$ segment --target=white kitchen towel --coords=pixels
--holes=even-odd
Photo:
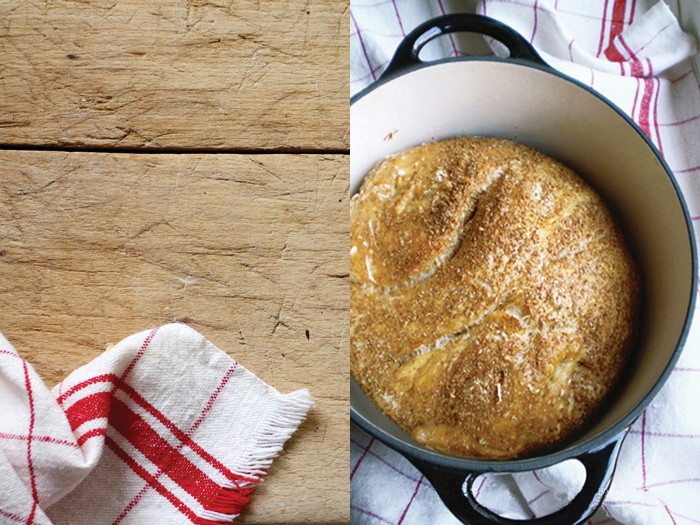
[[[601,92],[635,120],[662,152],[682,189],[694,221],[700,221],[700,61],[695,38],[681,29],[676,18],[679,9],[697,8],[695,0],[667,3],[656,0],[481,0],[478,11],[508,24],[530,41],[548,64]],[[600,511],[588,523],[593,525],[622,523],[628,525],[700,523],[700,414],[696,408],[700,393],[700,327],[695,322],[682,356],[668,383],[633,427],[624,444],[612,487]],[[407,461],[354,427],[351,434],[351,512],[353,522],[398,524],[421,523],[455,523],[431,487]],[[385,68],[401,38],[416,25],[436,15],[460,10],[464,3],[436,0],[430,2],[351,0],[351,90],[354,94],[371,83]],[[557,509],[575,494],[584,480],[581,465],[569,463],[541,471],[510,476],[483,476],[475,485],[479,501],[506,516],[523,518],[545,515]],[[433,48],[434,55],[457,56],[467,51],[458,35],[451,35]]]
[[[188,524],[213,525],[231,522],[249,502],[250,495],[286,441],[303,420],[312,403],[307,389],[284,395],[269,386],[184,324],[172,324],[128,337],[76,371],[50,391],[30,365],[0,334],[0,523],[36,525],[162,524]]]

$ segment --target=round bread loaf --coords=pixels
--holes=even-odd
[[[624,238],[601,198],[569,169],[529,147],[502,138],[462,137],[422,145],[383,160],[368,174],[359,192],[351,199],[351,370],[354,378],[377,405],[416,440],[435,450],[454,455],[502,459],[531,455],[570,439],[597,413],[619,376],[631,347],[639,306],[639,279]]]

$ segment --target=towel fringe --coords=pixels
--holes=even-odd
[[[256,438],[237,467],[232,469],[236,475],[244,479],[228,480],[222,485],[219,491],[204,507],[195,525],[219,525],[223,523],[229,523],[238,516],[250,501],[250,495],[275,458],[282,450],[284,444],[305,418],[308,411],[313,404],[313,400],[307,388],[279,396],[277,405],[270,417],[256,432]]]
[[[308,411],[313,405],[313,400],[308,389],[302,389],[279,397],[279,402],[271,417],[262,428],[258,430],[255,441],[239,466],[238,473],[247,476],[264,476],[273,461],[283,449],[284,443],[288,440],[305,418]]]
[[[238,515],[250,501],[249,495],[253,490],[253,488],[242,489],[236,488],[229,488],[223,487],[205,507],[206,510],[224,514]]]
[[[193,525],[215,525],[230,524],[237,515],[233,516],[228,516],[222,520],[220,519],[216,519],[214,520],[206,518],[208,517],[199,516],[192,520]]]
[[[308,389],[302,389],[288,394],[280,395],[278,404],[269,420],[256,433],[256,439],[239,463],[230,467],[233,472],[243,477],[250,478],[256,478],[259,482],[261,477],[267,474],[267,470],[274,459],[282,450],[284,444],[291,436],[305,418],[308,411],[313,405],[313,400]],[[252,485],[245,482],[238,482],[239,487],[246,487]]]

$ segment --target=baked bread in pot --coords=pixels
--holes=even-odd
[[[572,438],[594,417],[617,381],[633,341],[640,300],[639,277],[624,238],[602,199],[570,170],[541,153],[511,140],[480,137],[463,137],[425,144],[379,161],[351,202],[351,368],[353,376],[377,405],[418,442],[445,454],[493,459],[509,459],[537,454]]]
[[[428,141],[468,135],[487,135],[513,139],[539,149],[574,170],[612,205],[632,243],[642,282],[643,304],[632,356],[616,392],[574,439],[521,459],[494,459],[458,456],[441,453],[422,445],[396,425],[351,378],[351,420],[365,431],[403,455],[427,478],[447,507],[464,523],[477,524],[495,523],[514,525],[524,522],[499,516],[480,505],[475,498],[478,475],[489,472],[510,473],[540,469],[570,459],[577,459],[587,471],[583,488],[568,505],[550,515],[527,521],[539,525],[584,524],[600,505],[610,485],[621,446],[630,427],[665,384],[685,345],[695,305],[698,278],[696,245],[690,215],[678,185],[661,155],[636,124],[611,102],[588,87],[548,67],[521,35],[496,21],[480,15],[456,14],[429,20],[414,29],[400,44],[389,66],[377,82],[351,99],[351,122],[350,195],[355,195],[376,161]],[[442,35],[461,32],[482,33],[507,45],[510,58],[465,56],[424,63],[418,56],[425,44]]]

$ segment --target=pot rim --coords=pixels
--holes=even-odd
[[[376,89],[401,77],[423,69],[442,65],[475,62],[487,62],[506,63],[535,69],[557,77],[587,91],[616,112],[644,141],[653,153],[672,185],[683,213],[690,246],[691,258],[691,286],[684,323],[673,353],[663,371],[653,386],[637,405],[610,427],[577,445],[567,445],[563,448],[540,455],[521,459],[489,460],[452,456],[427,449],[413,442],[397,438],[381,430],[359,412],[353,405],[351,387],[350,408],[351,421],[375,438],[396,451],[429,463],[456,470],[490,472],[514,472],[540,469],[590,452],[624,435],[641,413],[653,400],[670,376],[685,345],[695,309],[698,283],[698,253],[691,219],[683,194],[668,165],[654,144],[634,121],[611,101],[587,85],[552,68],[522,59],[476,56],[447,58],[411,65],[393,74],[380,76],[377,80],[351,97],[351,111],[354,104]],[[351,374],[351,383],[356,382]]]

